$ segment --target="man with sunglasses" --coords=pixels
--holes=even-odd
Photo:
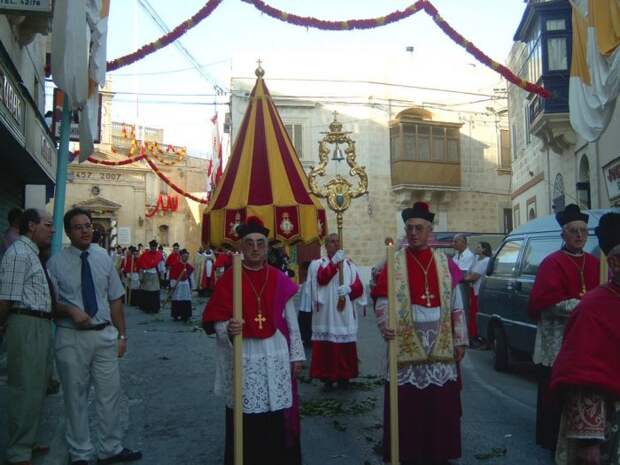
[[[537,321],[537,330],[533,358],[538,374],[538,392],[536,430],[536,443],[544,448],[555,451],[560,421],[561,409],[558,402],[549,394],[549,381],[553,365],[561,346],[566,324],[571,313],[586,293],[598,286],[599,274],[599,261],[592,255],[583,250],[588,238],[588,215],[580,211],[578,205],[570,204],[564,210],[556,214],[556,219],[562,229],[561,236],[563,240],[562,248],[546,257],[540,264],[529,299],[528,312],[531,318]]]

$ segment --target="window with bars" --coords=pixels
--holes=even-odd
[[[414,161],[456,163],[460,162],[460,133],[458,128],[438,125],[432,125],[420,123],[402,123],[390,128],[390,149],[392,161]]]
[[[302,143],[303,125],[296,123],[290,123],[284,125],[286,130],[298,156],[298,157],[303,160]]]

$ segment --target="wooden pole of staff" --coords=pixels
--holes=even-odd
[[[234,410],[233,416],[234,434],[234,465],[243,465],[243,391],[242,386],[243,386],[242,333],[233,337],[233,365],[234,369],[233,378]],[[237,253],[233,255],[233,318],[238,321],[242,321],[242,280],[241,255]]]
[[[397,340],[393,339],[388,342],[389,374],[390,430],[390,449],[391,465],[400,465],[399,452],[399,424],[398,403],[397,350]],[[396,304],[394,266],[394,246],[389,244],[386,248],[387,262],[388,286],[388,316],[387,325],[388,329],[396,330],[398,321],[397,317]]]
[[[609,273],[607,260],[606,256],[602,250],[601,249],[599,258],[600,260],[600,274],[599,278],[600,280],[600,284],[604,284],[608,282],[609,280]]]

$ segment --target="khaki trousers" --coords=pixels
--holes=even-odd
[[[122,452],[122,435],[119,410],[121,393],[119,367],[117,355],[118,345],[118,332],[112,325],[100,331],[82,331],[61,327],[57,328],[55,343],[57,367],[61,379],[67,420],[66,438],[71,461],[92,459],[96,449],[99,458],[107,458]],[[95,419],[96,447],[93,447],[90,436],[88,414],[89,407],[88,398],[91,385],[95,387]]]
[[[50,320],[24,315],[10,314],[8,321],[8,326],[6,335],[7,351],[8,385],[8,440],[6,457],[9,462],[30,461],[32,453],[32,447],[35,443],[38,430],[43,403],[45,398],[49,374],[48,355],[51,348],[52,334]]]

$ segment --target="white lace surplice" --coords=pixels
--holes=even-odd
[[[297,319],[297,315],[292,299],[287,302],[284,312],[284,316],[289,330],[291,344],[290,351],[285,337],[278,329],[272,337],[265,339],[256,339],[248,338],[243,340],[243,358],[244,372],[243,395],[243,412],[247,414],[263,413],[288,408],[292,406],[291,379],[290,362],[305,360],[305,356],[299,330]],[[217,341],[215,389],[216,395],[225,397],[227,406],[233,407],[232,391],[233,383],[232,356],[232,344],[227,333],[228,322],[215,322],[216,337]]]
[[[456,363],[447,363],[440,362],[434,363],[417,365],[409,364],[398,369],[398,385],[411,384],[420,390],[432,385],[443,386],[449,381],[455,381],[457,377],[457,370]],[[440,307],[434,307],[430,308],[412,304],[411,309],[417,334],[427,354],[431,353],[437,338],[440,314]],[[468,341],[461,295],[458,288],[454,288],[451,308],[454,330],[454,346],[468,345]],[[375,306],[379,327],[387,322],[387,298],[379,298]],[[384,363],[386,380],[390,380],[387,368],[387,359]]]

